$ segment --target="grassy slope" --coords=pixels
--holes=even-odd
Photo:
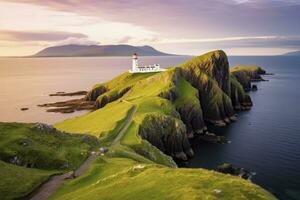
[[[91,166],[86,174],[78,179],[67,182],[51,199],[53,200],[76,199],[80,200],[87,199],[91,200],[110,199],[149,199],[153,200],[168,199],[184,199],[188,200],[197,199],[233,199],[233,197],[240,199],[270,199],[274,198],[262,189],[246,181],[241,181],[240,178],[222,174],[202,169],[174,169],[152,164],[142,164],[129,159],[119,158],[100,158]],[[213,192],[214,188],[222,190],[222,194],[218,195]]]
[[[38,187],[41,183],[47,180],[49,176],[57,172],[51,171],[35,169],[26,168],[6,163],[7,162],[0,161],[0,199],[4,200],[13,199],[24,196],[31,192],[34,188]]]
[[[237,66],[236,66],[230,69],[231,72],[239,71],[243,70],[241,71],[247,71],[256,72],[260,70],[261,70],[261,68],[255,65],[239,65]]]
[[[76,135],[56,134],[52,132],[41,132],[33,128],[33,124],[11,123],[0,123],[0,199],[10,199],[22,197],[27,194],[39,185],[48,179],[49,176],[55,173],[60,173],[69,170],[76,169],[87,157],[88,153],[95,145],[83,141],[82,135]],[[20,166],[7,163],[16,157],[21,161]],[[34,168],[22,167],[25,165],[29,166]]]
[[[57,135],[53,133],[42,133],[32,128],[33,124],[9,123],[0,123],[0,160],[9,161],[15,156],[19,157],[22,162],[22,165],[26,164],[38,168],[49,169],[68,168],[73,169],[77,168],[80,164],[87,156],[91,146],[83,141],[82,135]]]
[[[213,189],[222,189],[224,193],[222,196],[225,199],[231,199],[234,197],[241,199],[274,199],[271,195],[259,187],[239,178],[225,175],[201,169],[173,169],[165,166],[174,167],[174,163],[170,157],[165,155],[146,141],[142,140],[138,134],[138,129],[144,118],[149,114],[163,115],[178,118],[178,114],[175,108],[190,101],[195,101],[198,105],[197,93],[196,89],[183,79],[179,80],[178,84],[176,87],[171,80],[176,69],[172,68],[167,71],[161,73],[133,74],[125,73],[117,77],[109,82],[97,85],[93,88],[104,86],[112,91],[119,91],[127,87],[132,89],[119,99],[94,112],[56,124],[55,127],[62,130],[83,133],[88,133],[100,137],[104,145],[110,144],[116,136],[126,120],[133,105],[137,105],[138,109],[129,128],[122,138],[120,145],[111,147],[109,153],[110,157],[103,159],[99,159],[89,168],[89,172],[76,180],[68,181],[51,199],[70,199],[74,198],[83,199],[214,199]],[[169,101],[158,96],[160,94],[175,87],[183,95],[178,98],[174,105]],[[221,89],[214,86],[211,93],[214,98],[211,102],[217,102],[226,97],[222,94],[218,95]],[[197,57],[185,65],[195,64],[204,59],[208,59],[212,55],[208,54],[201,57]],[[202,82],[212,82],[214,85],[216,81],[205,74],[202,77]],[[148,166],[142,170],[132,170],[137,163],[144,164]],[[153,165],[156,163],[163,165]]]

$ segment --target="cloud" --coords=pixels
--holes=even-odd
[[[9,41],[56,41],[64,40],[70,38],[86,38],[88,37],[84,34],[79,33],[61,32],[35,32],[25,31],[5,30],[0,30],[0,40]]]
[[[134,38],[130,36],[127,36],[122,38],[117,42],[121,44],[126,44],[130,42],[130,41],[134,39]]]
[[[267,35],[271,34],[280,35],[292,35],[300,32],[300,28],[298,19],[300,18],[300,0],[230,0],[226,1],[218,0],[167,0],[163,1],[159,0],[139,1],[141,0],[116,0],[110,1],[88,0],[47,0],[43,1],[35,0],[12,0],[19,3],[35,4],[45,6],[55,10],[71,12],[87,16],[96,16],[104,19],[142,26],[159,33],[165,37],[229,37],[233,35],[239,36],[250,35]]]
[[[270,48],[274,47],[281,48],[296,48],[300,49],[300,36],[274,36],[252,36],[236,37],[214,38],[202,38],[180,39],[165,39],[157,41],[156,44],[164,45],[173,44],[180,44],[189,46],[190,45],[194,46],[195,45],[201,46],[203,48],[234,48],[259,47]]]
[[[146,1],[136,0],[55,0],[0,0],[15,7],[22,5],[19,12],[24,12],[24,22],[19,20],[18,12],[12,13],[10,9],[2,8],[2,13],[6,10],[12,15],[7,14],[6,20],[1,20],[8,25],[2,28],[13,30],[20,28],[33,29],[67,31],[78,33],[82,32],[84,36],[68,36],[58,39],[53,39],[52,44],[57,44],[73,42],[92,44],[95,42],[90,40],[100,40],[104,44],[124,43],[138,45],[150,44],[156,47],[165,47],[160,50],[175,49],[184,54],[191,50],[194,52],[205,49],[266,47],[275,48],[299,48],[299,38],[300,28],[299,24],[300,14],[300,0],[226,0],[150,0]],[[37,18],[26,18],[31,6],[42,11],[35,14]],[[16,21],[10,22],[9,19],[15,17]],[[85,39],[71,39],[73,38],[87,38]],[[21,42],[21,36],[15,37],[18,38]]]
[[[101,42],[91,40],[87,38],[76,38],[72,37],[70,38],[69,38],[65,40],[59,42],[55,44],[55,46],[68,45],[72,44],[85,45],[99,45],[100,43]]]

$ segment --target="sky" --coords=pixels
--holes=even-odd
[[[300,50],[300,0],[41,0],[0,0],[0,56],[19,56],[32,55],[45,47],[70,44],[95,45],[118,44],[126,44],[138,46],[149,45],[168,53],[188,55],[199,55],[211,50],[222,49],[229,55],[278,55],[288,52]]]

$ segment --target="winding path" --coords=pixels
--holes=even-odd
[[[31,194],[28,198],[28,199],[33,200],[46,200],[63,184],[66,179],[72,179],[81,176],[95,159],[101,154],[100,151],[96,151],[98,152],[92,152],[91,154],[79,168],[73,172],[68,172],[60,175],[56,175],[52,177],[45,183],[36,191]],[[133,110],[130,111],[129,116],[127,116],[126,120],[123,126],[119,132],[117,136],[113,141],[111,145],[111,146],[115,145],[120,144],[120,140],[124,135],[132,122],[134,114],[136,113],[138,106],[129,102],[125,100],[122,101],[133,105]]]
[[[133,119],[133,117],[135,114],[137,110],[138,106],[134,104],[133,105],[133,109],[130,113],[125,122],[125,123],[117,136],[113,141],[112,143],[112,147],[114,145],[120,144],[120,140],[124,135],[127,130],[131,124]],[[125,100],[123,102],[129,103],[132,104],[132,103]]]

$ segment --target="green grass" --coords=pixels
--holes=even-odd
[[[178,90],[177,93],[178,98],[176,99],[175,106],[177,107],[181,107],[182,105],[189,104],[199,104],[199,97],[198,90],[192,86],[189,82],[182,78],[178,81],[177,90]]]
[[[229,70],[232,72],[241,71],[239,70],[247,71],[256,72],[262,69],[261,68],[261,67],[254,65],[240,65],[233,67]]]
[[[78,133],[86,133],[91,134],[98,137],[100,136],[102,137],[109,133],[111,134],[111,131],[117,128],[119,122],[125,119],[132,105],[125,102],[117,101],[107,105],[103,108],[87,114],[77,117],[66,120],[60,123],[55,124],[54,126],[59,129],[67,132]]]
[[[50,199],[175,199],[274,199],[271,195],[261,188],[240,178],[201,169],[174,169],[176,165],[173,160],[148,142],[141,139],[139,134],[140,128],[150,124],[149,116],[159,119],[164,119],[176,127],[168,127],[157,136],[162,137],[172,137],[176,130],[183,129],[180,116],[177,110],[186,105],[193,105],[196,110],[202,113],[202,106],[205,119],[219,120],[227,113],[232,114],[232,110],[226,108],[231,106],[231,99],[219,86],[217,81],[213,76],[213,65],[208,65],[214,58],[222,58],[223,63],[227,63],[227,58],[223,51],[216,51],[194,58],[183,64],[159,73],[133,74],[125,73],[108,82],[96,85],[94,89],[103,86],[109,90],[100,96],[115,96],[119,98],[107,104],[102,108],[90,113],[55,124],[56,128],[69,132],[80,133],[87,133],[99,137],[101,145],[108,146],[119,134],[131,114],[133,105],[138,107],[128,128],[118,144],[111,146],[109,152],[103,157],[94,162],[87,172],[82,176],[74,180],[69,181]],[[232,78],[231,80],[236,89],[238,95],[244,95],[242,86]],[[116,95],[129,86],[130,90],[122,96]],[[224,192],[219,196],[214,194],[213,189],[220,189]],[[176,99],[167,99],[172,93],[176,93]],[[138,169],[141,164],[143,168]],[[187,74],[191,72],[195,74]]]
[[[52,132],[40,132],[33,128],[33,124],[11,123],[0,123],[0,159],[9,162],[16,156],[20,161],[20,165],[27,165],[35,168],[50,169],[72,169],[76,168],[84,161],[89,152],[94,145],[84,141],[83,135],[56,134]]]
[[[26,168],[6,163],[2,161],[0,161],[0,196],[1,200],[5,200],[14,199],[26,196],[28,194],[32,191],[42,183],[48,179],[50,175],[51,175],[58,172],[54,171],[50,171],[35,169]]]
[[[123,199],[150,200],[161,199],[168,200],[172,200],[176,199],[180,200],[207,199],[254,199],[258,200],[267,199],[274,199],[274,197],[259,187],[249,182],[233,176],[221,174],[203,169],[173,169],[159,165],[140,163],[130,159],[120,158],[112,158],[104,157],[95,161],[86,174],[78,179],[69,181],[62,187],[49,199],[54,200],[75,199],[79,200],[83,199],[96,200],[106,199],[115,200]],[[223,193],[219,195],[214,193],[213,189],[220,189]]]
[[[89,152],[97,146],[95,139],[92,139],[83,135],[75,135],[58,133],[54,131],[40,131],[34,128],[34,124],[14,123],[0,123],[0,199],[13,199],[21,197],[29,193],[49,178],[49,176],[55,173],[61,173],[78,168],[81,163],[86,159],[89,154]],[[15,157],[18,161],[18,165],[10,164]]]

